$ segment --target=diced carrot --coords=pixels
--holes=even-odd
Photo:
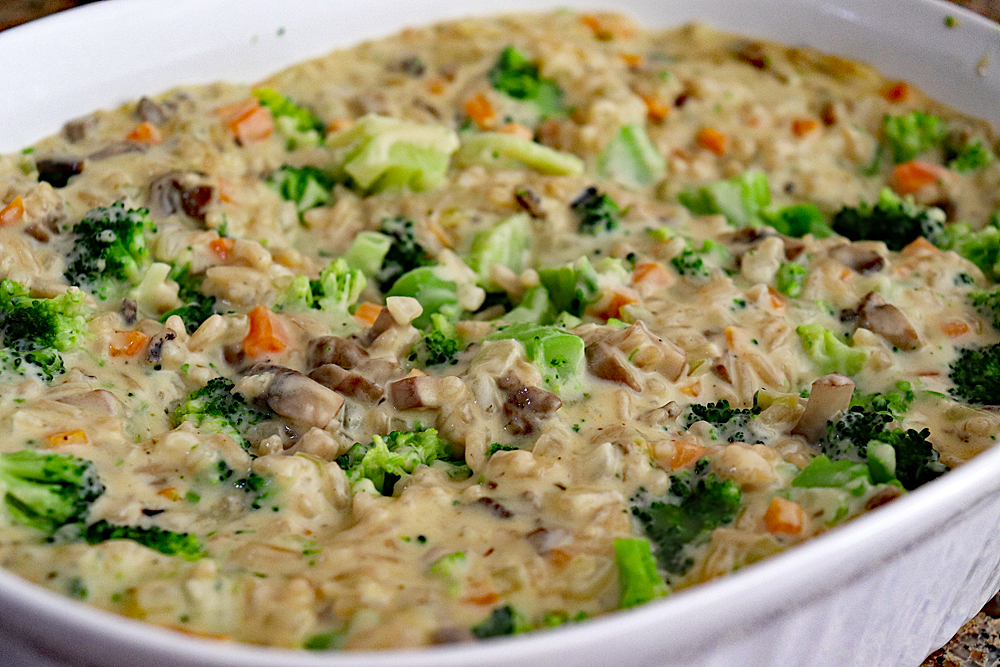
[[[254,97],[250,97],[231,104],[214,109],[213,113],[220,118],[228,123],[233,120],[260,106],[259,101]]]
[[[435,95],[439,95],[443,93],[445,89],[445,79],[438,77],[433,77],[428,82],[426,86],[428,93]]]
[[[265,305],[259,305],[248,313],[249,321],[249,330],[242,344],[244,352],[251,358],[274,352],[280,352],[287,348],[287,341],[281,323]]]
[[[125,138],[137,142],[152,145],[158,144],[162,142],[163,138],[161,130],[155,125],[147,121],[138,124]]]
[[[719,156],[723,155],[727,152],[729,144],[729,137],[725,134],[711,127],[703,127],[696,135],[695,140],[698,145],[710,151]]]
[[[675,452],[670,462],[673,470],[683,468],[700,459],[705,453],[705,447],[697,443],[683,440],[679,440],[675,442]]]
[[[48,445],[53,448],[67,445],[84,444],[88,442],[87,434],[81,429],[74,429],[52,434],[47,437]]]
[[[127,356],[134,356],[144,349],[149,340],[147,335],[139,331],[116,331],[112,335],[108,345],[109,353],[112,357]]]
[[[23,200],[21,196],[17,196],[0,211],[0,226],[4,226],[14,224],[18,222],[23,218],[25,211]]]
[[[209,243],[209,247],[212,251],[220,260],[225,261],[228,257],[234,246],[236,240],[229,238],[222,237],[214,240]]]
[[[969,331],[969,326],[964,320],[949,320],[942,323],[942,331],[950,338],[956,338],[965,334]]]
[[[273,134],[274,130],[273,118],[270,112],[259,104],[256,98],[249,98],[239,102],[216,109],[214,113],[225,121],[229,130],[241,145],[265,139]]]
[[[653,261],[647,261],[638,263],[632,273],[632,280],[633,284],[644,284],[660,286],[669,284],[673,281],[670,273],[663,264]]]
[[[180,499],[180,496],[177,489],[174,487],[167,487],[157,492],[157,494],[166,498],[173,501],[176,501]]]
[[[940,249],[925,238],[921,236],[908,244],[900,251],[903,256],[909,256],[922,253],[925,251],[930,251],[936,253],[940,253]]]
[[[478,92],[467,99],[463,106],[464,113],[482,130],[488,130],[496,127],[497,117],[492,105],[486,95],[482,92]]]
[[[673,113],[673,107],[663,102],[659,99],[653,96],[645,95],[640,95],[647,108],[647,116],[650,121],[657,123],[663,122],[669,115]]]
[[[492,605],[500,599],[500,595],[495,591],[491,590],[480,594],[467,597],[462,599],[463,602],[477,605],[486,606]]]
[[[379,304],[367,302],[363,302],[358,305],[354,315],[355,319],[364,326],[370,327],[374,324],[381,312],[383,307]]]
[[[587,313],[596,317],[606,320],[613,318],[620,318],[621,314],[621,308],[627,305],[639,302],[639,297],[633,290],[625,288],[626,289],[611,289],[602,296],[597,303],[587,309]]]
[[[764,520],[767,530],[772,533],[783,533],[791,535],[799,534],[802,530],[805,516],[803,508],[798,503],[776,496],[772,500],[765,514]]]
[[[631,68],[638,68],[643,64],[644,58],[641,54],[631,53],[620,54],[621,60],[628,66]]]
[[[792,121],[791,128],[793,133],[798,137],[803,137],[816,130],[819,126],[818,121],[808,118],[797,118]]]
[[[889,178],[889,186],[897,193],[903,195],[915,193],[923,187],[934,183],[945,178],[949,173],[947,169],[941,166],[920,160],[913,160],[895,166]]]
[[[512,135],[527,140],[531,140],[534,135],[531,129],[521,123],[513,122],[509,122],[500,126],[497,130],[499,132]]]
[[[596,39],[603,41],[608,41],[618,38],[627,38],[635,33],[635,27],[625,19],[615,15],[583,14],[580,18],[581,22],[592,30]]]
[[[880,93],[887,101],[894,103],[904,102],[910,99],[912,91],[909,85],[905,82],[900,81],[890,84],[884,88]]]

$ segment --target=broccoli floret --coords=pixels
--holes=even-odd
[[[422,313],[411,322],[414,327],[425,328],[431,326],[431,317],[437,313],[456,319],[461,311],[458,294],[459,287],[443,266],[424,266],[411,270],[400,277],[386,294],[386,298],[398,296],[415,298],[422,307]]]
[[[110,206],[91,209],[73,228],[74,246],[68,256],[64,276],[70,284],[86,288],[101,300],[107,299],[112,288],[123,283],[133,283],[138,281],[144,268],[149,264],[149,250],[146,245],[145,235],[157,231],[148,217],[148,208],[126,209],[122,202],[116,202]]]
[[[486,619],[472,628],[472,633],[479,639],[524,633],[532,630],[532,626],[520,611],[509,605],[505,605],[494,609]]]
[[[0,357],[6,366],[19,373],[24,373],[33,370],[44,380],[51,381],[54,376],[64,372],[64,363],[60,353],[76,348],[87,334],[86,308],[83,304],[84,295],[80,290],[72,288],[63,294],[51,299],[32,298],[25,287],[13,280],[0,280],[0,331],[5,349],[0,350]]]
[[[760,226],[761,222],[759,216],[762,210],[769,205],[771,199],[768,179],[764,172],[757,170],[750,170],[729,179],[711,183],[679,193],[678,201],[695,215],[707,215],[722,214],[732,226],[739,228]]]
[[[192,392],[184,402],[174,411],[174,421],[178,424],[184,421],[190,421],[197,427],[205,431],[223,433],[230,436],[246,450],[250,445],[244,436],[249,428],[271,417],[269,413],[250,405],[242,395],[233,391],[235,384],[225,377],[218,377],[209,381],[206,386]]]
[[[854,375],[861,370],[868,358],[868,354],[865,350],[849,346],[838,338],[832,331],[825,329],[818,323],[797,326],[796,332],[799,336],[803,348],[806,354],[817,366],[824,375],[835,372],[847,375]]]
[[[588,260],[584,257],[569,265],[557,268],[540,269],[538,272],[541,285],[545,288],[554,313],[565,312],[577,317],[582,316],[586,307],[596,299],[599,289],[598,274]]]
[[[297,167],[285,165],[273,172],[267,179],[267,185],[286,201],[294,202],[297,212],[301,215],[310,209],[330,203],[332,199],[332,180],[319,169],[312,166]]]
[[[179,268],[175,267],[170,276],[179,285],[178,297],[185,305],[164,313],[158,320],[164,324],[168,318],[174,315],[180,316],[184,322],[188,334],[193,334],[203,322],[214,314],[216,305],[216,298],[202,293],[200,288],[205,276],[191,274],[189,263]]]
[[[868,411],[888,413],[895,417],[899,417],[905,414],[915,399],[915,395],[909,382],[905,381],[897,381],[894,389],[884,393],[878,392],[867,394],[856,392],[852,395],[850,407],[860,407]]]
[[[892,152],[894,162],[899,163],[914,159],[917,155],[936,146],[941,144],[945,137],[946,125],[939,117],[915,110],[907,114],[899,116],[884,115],[882,122],[882,133],[884,142],[888,145]]]
[[[713,425],[713,434],[717,440],[729,442],[750,442],[757,443],[762,442],[753,436],[752,431],[753,419],[763,411],[757,406],[742,409],[732,408],[726,399],[715,403],[705,404],[693,404],[689,406],[687,414],[684,419],[685,426],[689,427],[699,421],[704,421]]]
[[[386,435],[375,435],[370,443],[356,443],[336,461],[344,471],[355,489],[383,495],[391,495],[395,484],[401,476],[412,473],[419,465],[435,465],[446,468],[450,474],[458,475],[463,472],[461,464],[452,464],[452,446],[440,438],[436,429],[424,429],[419,427],[412,431],[394,431]]]
[[[325,127],[324,123],[306,109],[295,104],[272,89],[264,88],[252,92],[262,105],[270,110],[275,122],[276,127],[281,135],[286,138],[288,151],[301,146],[315,146],[322,143]]]
[[[623,609],[633,607],[667,595],[668,590],[659,573],[648,541],[644,539],[630,538],[617,538],[613,544],[618,572],[620,589],[619,608]]]
[[[946,141],[945,146],[945,156],[948,167],[956,171],[963,172],[972,171],[987,166],[995,159],[994,153],[987,148],[983,146],[982,142],[977,140],[958,145],[954,145]]]
[[[527,168],[542,174],[557,175],[581,175],[586,167],[583,160],[571,153],[557,150],[531,140],[502,132],[464,132],[461,137],[461,146],[455,154],[455,162],[459,167],[482,166],[491,169],[520,169]]]
[[[674,476],[670,490],[664,499],[633,506],[632,513],[636,517],[655,547],[655,554],[662,569],[669,575],[681,576],[688,572],[693,565],[693,560],[686,548],[700,545],[708,539],[713,530],[734,520],[740,509],[741,495],[739,487],[731,480],[721,480],[713,473],[705,474],[708,464],[708,460],[702,460],[696,466],[694,471],[686,471]]]
[[[571,207],[578,219],[578,233],[592,235],[614,230],[619,226],[621,218],[621,210],[614,200],[605,193],[601,193],[596,187],[590,186],[580,196],[571,203]]]
[[[723,267],[728,263],[730,256],[729,251],[722,245],[710,239],[706,239],[699,250],[694,250],[689,247],[685,247],[680,254],[671,259],[671,263],[681,276],[706,277],[710,274],[711,269],[717,267]]]
[[[781,234],[799,238],[807,234],[812,234],[817,238],[825,238],[831,236],[833,232],[819,208],[812,204],[797,204],[784,207],[769,206],[761,210],[759,216],[764,223],[769,225]]]
[[[973,231],[970,224],[966,222],[954,223],[946,226],[940,237],[934,240],[935,244],[945,250],[953,250],[980,268],[986,277],[993,282],[1000,282],[1000,217],[994,212],[986,226],[977,231]]]
[[[64,525],[84,521],[91,505],[103,492],[105,487],[101,482],[93,463],[70,455],[43,453],[32,450],[23,450],[12,453],[0,454],[0,490],[3,494],[5,510],[13,521],[51,534]]]
[[[283,309],[296,308],[317,311],[316,317],[322,320],[335,332],[349,332],[357,327],[349,309],[354,305],[367,282],[361,270],[350,269],[344,259],[337,259],[322,270],[317,280],[310,280],[307,276],[301,275],[295,278],[279,303]]]
[[[943,211],[935,207],[926,207],[915,204],[910,196],[903,200],[887,188],[883,188],[877,202],[873,207],[863,201],[856,207],[844,207],[834,215],[833,229],[839,234],[855,241],[864,240],[874,240],[883,241],[890,250],[898,251],[921,236],[933,242],[937,243],[942,234],[945,215]]]
[[[89,544],[98,544],[109,540],[128,539],[166,555],[180,557],[190,561],[198,560],[205,555],[203,546],[195,535],[188,533],[179,533],[154,526],[146,527],[111,524],[104,519],[86,527],[82,534],[83,539]]]
[[[616,135],[610,141],[600,157],[598,166],[599,174],[634,189],[640,189],[654,183],[663,177],[666,171],[666,161],[661,152],[650,139],[643,124],[631,124],[621,127]]]
[[[430,316],[431,326],[423,333],[422,344],[416,346],[411,354],[411,360],[418,360],[425,366],[432,366],[442,364],[458,364],[457,354],[465,348],[453,324],[443,315],[436,313]]]
[[[553,80],[541,78],[537,64],[528,60],[525,56],[512,46],[508,46],[500,54],[497,62],[489,73],[489,79],[493,88],[513,98],[530,102],[539,109],[544,117],[559,113],[562,108],[562,90]]]
[[[500,328],[496,331],[484,337],[484,341],[512,339],[524,345],[526,358],[534,363],[541,373],[543,380],[550,389],[556,393],[571,392],[579,390],[585,366],[585,348],[582,338],[554,326],[542,326],[531,323],[514,323]]]
[[[949,377],[954,384],[953,395],[970,403],[982,405],[1000,405],[1000,343],[980,347],[959,349],[957,358],[951,363]]]
[[[386,293],[402,275],[416,268],[429,265],[433,263],[429,253],[416,239],[415,232],[415,223],[410,219],[403,216],[390,217],[381,220],[380,231],[391,239],[391,244],[385,256],[380,269],[375,278],[382,292]]]
[[[808,272],[804,266],[795,262],[788,262],[780,265],[775,277],[776,285],[779,292],[791,298],[796,298],[800,296],[805,279]]]
[[[991,292],[983,290],[973,291],[968,294],[971,303],[981,315],[992,319],[994,327],[1000,330],[1000,288]]]

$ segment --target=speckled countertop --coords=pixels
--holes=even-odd
[[[1000,667],[1000,593],[983,608],[981,613],[963,627],[947,645],[930,655],[921,667]],[[52,13],[91,2],[96,0],[0,0],[0,30]],[[1000,0],[951,0],[956,3],[1000,22]]]

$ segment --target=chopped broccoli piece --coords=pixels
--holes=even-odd
[[[797,327],[796,332],[799,336],[805,353],[817,366],[823,374],[836,372],[846,375],[854,375],[861,370],[868,358],[867,351],[849,346],[838,338],[833,332],[823,328],[820,324],[813,323]]]
[[[584,257],[569,265],[557,268],[542,269],[538,270],[539,278],[542,286],[546,289],[553,308],[556,313],[565,312],[577,317],[582,316],[587,305],[594,301],[599,291],[598,274],[588,260]]]
[[[487,449],[487,457],[490,457],[500,451],[516,451],[520,449],[519,447],[513,445],[509,445],[498,443],[492,443]]]
[[[273,172],[267,179],[267,185],[285,200],[294,203],[297,212],[301,215],[310,209],[328,204],[332,201],[332,180],[319,169],[312,166],[297,167],[285,165]]]
[[[973,171],[985,167],[995,159],[994,153],[984,146],[979,140],[964,143],[958,146],[951,145],[949,141],[945,143],[945,155],[948,167],[956,171],[963,172]]]
[[[211,380],[203,387],[192,392],[187,398],[174,412],[174,421],[178,424],[184,421],[191,421],[197,428],[210,432],[223,433],[230,436],[245,449],[249,449],[250,443],[246,440],[245,435],[249,428],[269,418],[270,414],[249,404],[241,394],[233,391],[235,386],[231,380],[223,377],[218,377]]]
[[[556,175],[581,175],[584,170],[584,162],[576,155],[554,149],[531,140],[500,132],[466,132],[461,136],[461,146],[455,155],[456,161],[460,166],[480,165],[489,168],[500,169],[526,167],[543,174]]]
[[[441,556],[431,564],[430,573],[446,582],[449,596],[457,598],[461,594],[462,586],[461,580],[468,568],[469,563],[464,552],[459,551]]]
[[[362,271],[350,269],[344,259],[337,259],[321,271],[318,279],[312,280],[302,275],[296,277],[286,292],[281,302],[283,308],[296,308],[321,311],[315,315],[324,320],[332,330],[351,329],[356,326],[349,310],[354,305],[367,282]]]
[[[938,208],[921,206],[914,203],[911,197],[902,199],[887,188],[883,188],[876,204],[873,207],[862,201],[857,208],[844,206],[834,217],[833,229],[839,234],[855,241],[864,240],[874,240],[883,241],[890,250],[898,251],[917,238],[922,236],[933,242],[937,242],[942,232],[946,214]]]
[[[679,254],[671,259],[671,263],[681,276],[702,277],[709,276],[712,268],[724,268],[730,257],[729,251],[722,245],[710,239],[706,239],[699,250],[695,250],[686,246]]]
[[[991,318],[994,327],[1000,330],[1000,288],[991,292],[983,290],[972,291],[968,294],[971,303],[979,313],[988,318]]]
[[[82,535],[87,544],[96,544],[111,540],[128,539],[166,555],[177,556],[189,561],[197,561],[205,555],[202,544],[195,535],[188,533],[179,533],[154,526],[146,527],[111,524],[104,519],[86,527]]]
[[[775,277],[776,282],[776,286],[779,292],[791,298],[796,298],[800,296],[805,279],[808,272],[804,266],[795,262],[788,262],[780,265]]]
[[[160,317],[159,322],[164,323],[170,316],[177,315],[184,321],[187,334],[193,334],[203,322],[215,313],[216,297],[203,294],[200,289],[204,276],[192,274],[190,270],[190,262],[178,268],[174,268],[170,276],[179,285],[178,297],[185,305],[167,312]]]
[[[909,382],[905,381],[897,381],[894,389],[884,393],[878,392],[867,394],[856,392],[852,395],[850,406],[863,408],[867,411],[888,413],[895,417],[899,417],[905,414],[915,399],[915,395]]]
[[[539,109],[543,116],[557,115],[562,109],[562,90],[553,80],[541,78],[537,64],[530,61],[513,46],[508,46],[501,53],[497,62],[489,73],[489,79],[494,89],[513,98],[530,102]]]
[[[552,305],[546,288],[542,285],[536,285],[526,290],[519,304],[497,319],[512,323],[521,322],[528,322],[536,324],[551,324],[555,318]]]
[[[262,105],[270,110],[279,133],[286,139],[288,151],[302,146],[315,146],[322,143],[325,127],[324,123],[306,109],[295,104],[272,89],[262,88],[252,92]]]
[[[423,308],[421,315],[414,319],[412,325],[418,328],[424,328],[430,325],[432,314],[440,313],[452,318],[457,316],[461,309],[458,300],[458,285],[444,276],[439,267],[424,266],[412,270],[402,275],[392,286],[385,296],[407,296],[416,298]]]
[[[150,255],[146,243],[145,235],[157,231],[148,217],[148,208],[126,209],[122,202],[116,202],[110,206],[91,209],[73,228],[74,246],[68,256],[64,276],[70,284],[80,286],[90,291],[101,300],[107,299],[112,288],[123,283],[133,283],[138,281],[144,268],[149,264]]]
[[[489,277],[489,270],[492,265],[501,265],[520,275],[526,265],[526,256],[530,249],[531,237],[531,219],[525,214],[519,214],[500,221],[490,228],[477,233],[472,243],[467,260],[468,265],[478,274],[480,284],[492,291],[500,291],[499,287],[494,285]]]
[[[355,490],[363,490],[374,494],[391,495],[396,482],[403,475],[412,473],[419,465],[433,465],[446,468],[450,473],[458,474],[463,465],[452,463],[452,446],[440,438],[436,429],[424,429],[418,426],[414,431],[394,431],[386,435],[375,435],[370,443],[356,443],[336,461],[344,471]]]
[[[425,366],[432,366],[442,364],[454,364],[458,363],[457,354],[465,348],[459,337],[453,324],[443,315],[436,313],[430,316],[431,326],[423,333],[422,344],[415,347],[414,351],[411,355],[411,359],[418,360]]]
[[[781,234],[798,238],[811,233],[817,238],[825,238],[833,235],[833,232],[819,208],[811,204],[798,204],[779,208],[770,206],[761,210],[759,216],[764,223],[772,227]]]
[[[593,235],[614,230],[619,226],[621,219],[621,210],[615,201],[605,193],[601,193],[596,187],[590,186],[571,203],[571,208],[579,220],[578,231],[581,234]]]
[[[655,554],[662,569],[669,575],[682,576],[693,566],[693,558],[687,553],[687,548],[699,545],[708,540],[713,530],[734,520],[740,509],[741,495],[739,487],[731,480],[721,480],[713,473],[704,474],[709,464],[706,459],[696,464],[695,471],[685,471],[674,476],[670,490],[665,498],[633,506],[632,512],[642,526],[655,547]]]
[[[87,310],[83,303],[84,295],[79,289],[71,288],[65,293],[50,299],[32,298],[25,287],[14,281],[6,279],[0,282],[0,331],[5,349],[0,350],[0,358],[6,367],[19,373],[33,372],[46,381],[51,381],[54,376],[64,372],[65,366],[60,353],[76,348],[88,334],[85,316]]]
[[[419,267],[428,265],[433,263],[428,251],[416,240],[415,231],[415,223],[402,215],[390,218],[386,218],[381,221],[380,232],[391,239],[391,244],[386,253],[380,269],[376,276],[381,292],[386,293],[403,274]]]
[[[650,139],[643,125],[633,124],[621,127],[618,132],[610,141],[600,158],[599,173],[628,187],[639,189],[654,183],[663,177],[666,171],[666,160]]]
[[[557,610],[544,613],[542,625],[546,627],[557,627],[572,622],[581,622],[588,619],[589,615],[585,612],[581,611],[571,615],[569,612],[562,610]]]
[[[966,222],[954,223],[946,226],[943,233],[933,242],[944,250],[953,250],[980,268],[986,277],[993,282],[1000,282],[1000,218],[995,212],[991,217],[988,224],[978,231],[973,231],[970,224]]]
[[[667,595],[668,590],[660,575],[648,541],[644,539],[630,538],[617,538],[613,544],[618,572],[620,588],[619,608],[623,609],[633,607]]]
[[[89,461],[65,454],[42,453],[32,450],[23,450],[19,452],[0,454],[0,491],[3,495],[5,509],[13,522],[31,527],[51,534],[64,525],[84,521],[91,505],[104,491],[104,486],[99,479],[94,464]]]
[[[884,142],[888,145],[891,150],[894,162],[898,163],[910,161],[923,152],[941,144],[945,137],[945,124],[939,117],[915,110],[907,114],[899,116],[884,115],[882,122],[882,134]]]
[[[398,190],[406,188],[416,191],[432,189],[445,177],[451,155],[459,148],[459,141],[455,131],[445,127],[374,115],[365,115],[350,127],[327,136],[326,144],[334,153],[336,163],[345,176],[364,193],[371,194],[386,190]]]
[[[347,250],[341,258],[345,261],[350,268],[362,271],[367,276],[371,277],[376,275],[382,267],[386,257],[393,243],[393,239],[385,234],[378,232],[365,230],[355,236]]]
[[[683,191],[678,196],[679,202],[695,215],[722,214],[733,227],[758,227],[761,223],[759,217],[760,211],[770,204],[770,191],[767,176],[763,171],[750,170],[727,180],[710,183],[699,188]]]
[[[505,326],[486,336],[483,340],[488,341],[511,339],[518,341],[525,347],[527,359],[533,362],[540,372],[545,383],[554,392],[575,391],[580,387],[585,365],[584,343],[580,337],[553,326],[543,326],[524,322]]]
[[[720,441],[758,443],[763,442],[753,435],[753,419],[763,411],[757,406],[742,409],[732,408],[726,399],[715,403],[690,405],[684,420],[685,426],[689,427],[700,420],[712,424],[714,438]]]
[[[821,454],[813,459],[792,481],[792,486],[802,488],[840,488],[854,495],[862,495],[870,481],[868,468],[865,464],[847,460],[832,460]]]
[[[949,377],[955,386],[950,393],[972,404],[987,405],[1000,405],[1000,343],[980,347],[959,349],[957,358],[951,363]]]
[[[472,633],[479,639],[524,633],[533,629],[530,623],[520,612],[510,605],[505,605],[494,609],[486,619],[472,628]]]

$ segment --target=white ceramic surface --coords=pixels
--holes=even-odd
[[[0,572],[0,665],[49,667],[57,663],[106,667],[481,667],[554,665],[664,667],[913,667],[950,637],[1000,586],[1000,453],[999,449],[830,534],[725,578],[648,605],[565,628],[489,642],[409,652],[321,654],[229,645],[193,638],[101,612]],[[871,62],[889,76],[907,78],[952,105],[1000,124],[1000,71],[996,25],[936,0],[558,0],[481,0],[474,5],[453,0],[107,0],[0,34],[0,89],[20,91],[0,106],[0,151],[14,151],[56,130],[69,118],[184,83],[229,79],[251,81],[309,56],[410,25],[469,14],[548,6],[617,7],[653,27],[698,19],[725,28],[795,44],[805,44]],[[944,27],[946,14],[961,17],[959,28]],[[4,635],[38,648],[19,648]]]

